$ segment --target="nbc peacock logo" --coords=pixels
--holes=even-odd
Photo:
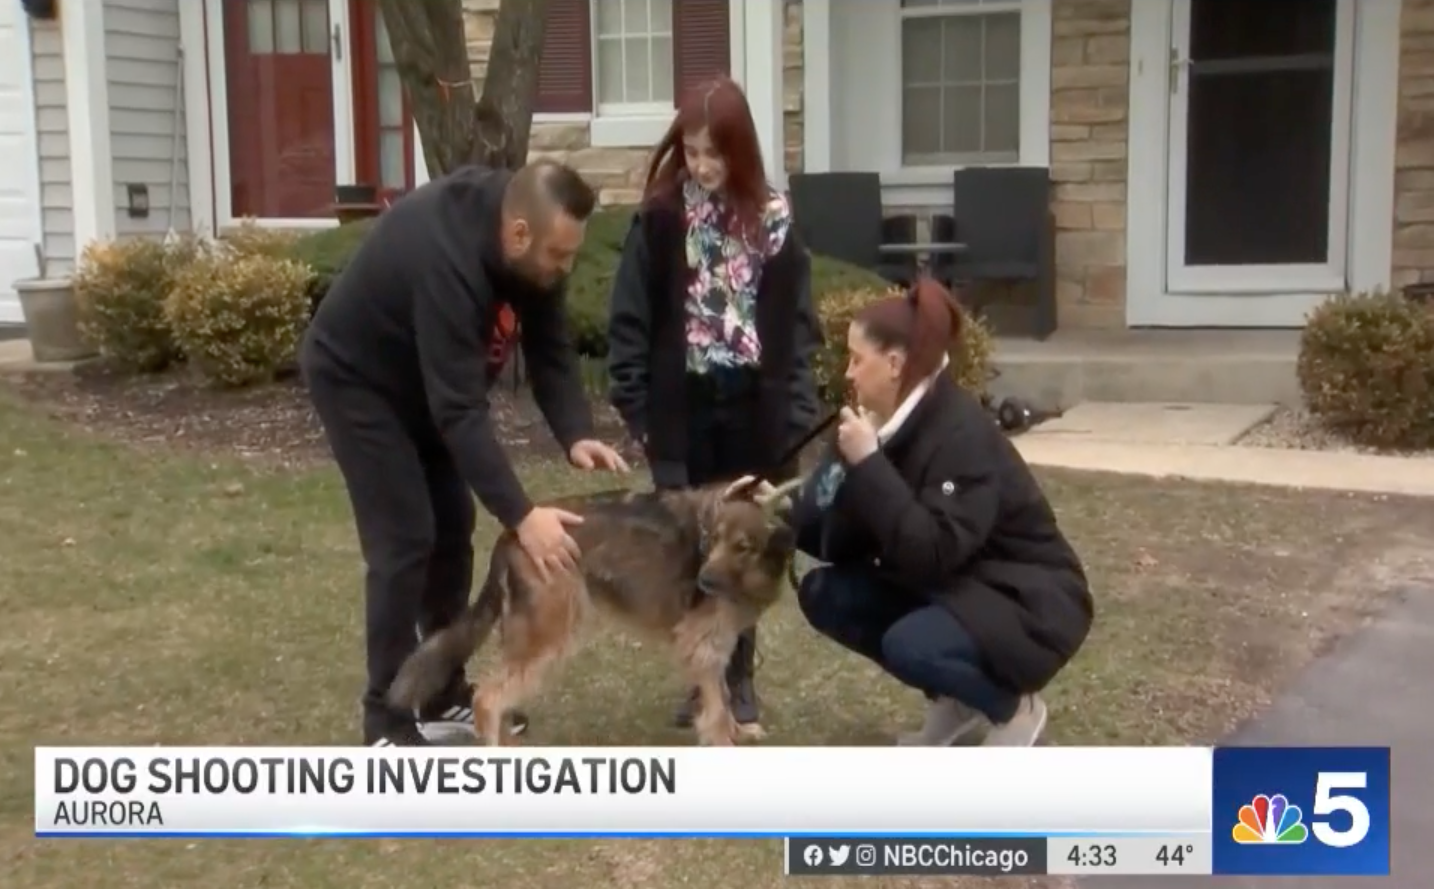
[[[1283,794],[1268,796],[1262,794],[1254,797],[1251,802],[1242,806],[1238,813],[1238,820],[1232,831],[1233,840],[1238,844],[1247,845],[1267,844],[1274,845],[1295,845],[1304,843],[1308,837],[1308,829],[1302,821],[1302,811],[1298,805],[1291,804]]]

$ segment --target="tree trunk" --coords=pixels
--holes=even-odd
[[[433,179],[461,165],[472,163],[515,169],[525,163],[538,80],[539,63],[549,0],[502,0],[499,8],[481,98],[474,93],[461,0],[377,0],[391,38],[393,52],[418,130],[429,175]]]

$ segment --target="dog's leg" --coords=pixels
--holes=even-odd
[[[500,670],[485,681],[480,681],[476,688],[472,705],[474,715],[475,733],[480,744],[491,746],[500,746],[504,744],[508,733],[503,730],[503,719],[507,704],[507,670]]]
[[[739,732],[739,726],[731,711],[725,679],[722,670],[703,670],[696,678],[695,684],[698,691],[698,710],[693,723],[701,743],[706,746],[731,746],[736,743]]]

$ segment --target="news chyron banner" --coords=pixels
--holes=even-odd
[[[1388,748],[631,748],[45,748],[35,750],[35,833],[39,838],[376,838],[784,838],[786,872],[792,875],[1011,875],[1022,874],[1387,875],[1389,871],[1390,761]]]

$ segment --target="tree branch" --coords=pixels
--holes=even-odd
[[[379,6],[391,38],[393,53],[420,136],[425,163],[432,179],[467,163],[516,168],[526,161],[549,0],[501,0],[481,96],[474,95],[461,0],[369,0]]]
[[[487,71],[477,111],[478,128],[475,134],[474,160],[479,163],[516,169],[526,162],[533,109],[537,96],[540,59],[549,4],[549,0],[504,0],[498,12]]]

